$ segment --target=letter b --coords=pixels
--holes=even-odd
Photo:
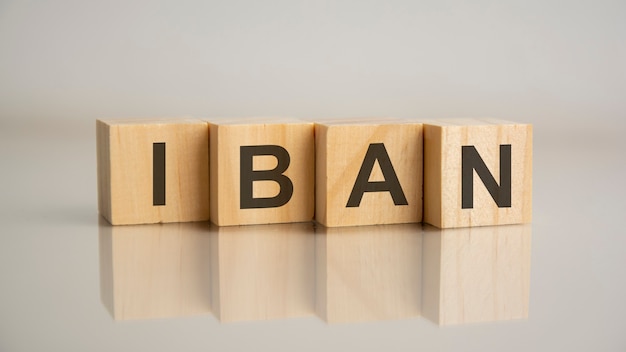
[[[291,198],[293,194],[293,184],[291,180],[283,174],[290,165],[290,156],[286,149],[280,146],[274,145],[262,145],[258,146],[240,146],[240,209],[279,207],[285,205]],[[279,193],[273,197],[253,198],[253,187],[254,181],[264,181],[264,180],[277,182],[280,187]],[[275,157],[278,162],[276,168],[269,170],[253,170],[253,162],[254,156],[264,156],[270,155]]]

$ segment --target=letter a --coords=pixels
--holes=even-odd
[[[386,149],[383,143],[370,144],[361,167],[354,185],[346,207],[359,207],[362,197],[365,192],[380,192],[385,191],[390,192],[392,198],[395,205],[408,205],[407,201],[396,174]],[[377,159],[385,181],[368,182],[373,168]]]

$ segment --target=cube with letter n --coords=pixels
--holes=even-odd
[[[314,124],[300,120],[285,118],[247,118],[245,119],[214,119],[210,121],[210,183],[212,190],[210,198],[211,210],[211,221],[220,226],[298,222],[312,221],[314,209],[314,171],[315,165]]]
[[[336,120],[316,124],[316,220],[327,227],[420,222],[422,217],[422,125],[411,121],[383,119],[358,120]]]
[[[532,125],[492,119],[456,119],[438,121],[424,124],[424,222],[443,228],[526,223],[531,222],[532,208]]]

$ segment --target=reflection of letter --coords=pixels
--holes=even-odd
[[[423,277],[422,314],[427,318],[441,325],[483,322],[524,318],[528,317],[529,293],[531,229],[530,225],[509,225],[502,226],[439,230],[429,226],[425,228],[423,243]]]
[[[313,227],[311,222],[303,223],[226,227],[211,227],[211,303],[213,312],[221,322],[253,320],[276,319],[310,315],[314,314],[314,280],[315,260]]]
[[[291,180],[283,174],[290,165],[290,156],[286,149],[280,146],[274,145],[261,145],[257,146],[240,146],[240,209],[279,207],[286,204],[291,198],[293,194],[293,184]],[[253,181],[276,181],[280,187],[279,193],[275,197],[261,198],[253,198]],[[277,158],[277,165],[275,169],[269,170],[253,170],[253,156],[271,155]]]
[[[316,309],[319,316],[329,323],[397,319],[420,316],[421,252],[422,235],[420,225],[410,224],[360,227],[320,228],[316,236]]]
[[[511,207],[511,145],[500,145],[500,184],[499,186],[474,146],[462,146],[462,209],[473,208],[473,171],[475,170],[478,175],[499,208],[507,207]]]
[[[110,226],[105,219],[100,218],[99,237],[101,297],[104,304],[116,320],[174,317],[210,313],[209,269],[209,237],[207,233],[208,223],[185,223],[121,226]]]
[[[346,207],[359,207],[363,196],[365,192],[390,192],[394,205],[408,205],[408,203],[390,159],[385,147],[383,143],[370,144],[360,169],[348,201]],[[377,160],[385,180],[381,181],[370,182],[369,177]]]

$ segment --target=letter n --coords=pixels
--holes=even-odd
[[[499,208],[511,207],[511,145],[500,145],[500,185],[498,185],[492,174],[488,169],[483,160],[474,146],[462,146],[462,209],[473,208],[473,171],[475,170],[491,196]]]

